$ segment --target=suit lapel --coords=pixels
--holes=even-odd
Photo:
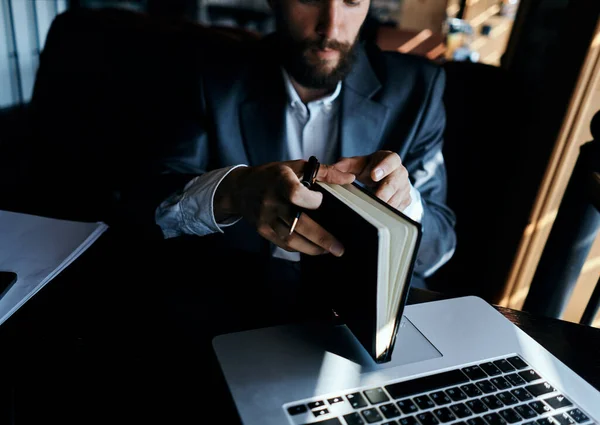
[[[385,118],[389,108],[371,99],[381,88],[381,84],[370,64],[364,48],[359,45],[355,64],[351,72],[344,81],[344,87],[342,99],[340,143],[340,154],[345,157],[369,154],[379,149],[379,142]]]
[[[277,65],[270,62],[267,66],[255,66],[248,80],[248,88],[247,95],[239,106],[240,122],[243,138],[250,165],[255,165],[282,160],[286,159],[285,117],[286,99],[283,78]]]

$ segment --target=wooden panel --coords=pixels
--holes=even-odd
[[[444,38],[441,33],[435,33],[426,29],[421,31],[401,29],[392,27],[383,26],[378,28],[377,37],[377,44],[382,50],[393,51],[399,51],[405,53],[409,53],[421,56],[425,56],[432,60],[436,60],[442,58],[445,51]]]
[[[580,145],[591,138],[589,126],[592,117],[597,110],[600,85],[600,27],[596,25],[594,41],[590,45],[566,114],[538,192],[530,218],[529,224],[525,230],[507,284],[505,294],[500,304],[512,308],[520,309],[527,295],[529,287],[556,215],[573,168],[577,159]]]
[[[447,0],[403,0],[400,12],[399,27],[403,29],[419,31],[428,29],[435,33],[441,33],[446,17]]]

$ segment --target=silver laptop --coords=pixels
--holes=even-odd
[[[485,301],[477,297],[470,296],[406,306],[391,361],[384,364],[376,364],[345,326],[307,324],[278,326],[222,335],[213,339],[213,346],[243,425],[295,425],[316,423],[322,425],[386,424],[413,425],[580,425],[600,423],[600,393]]]

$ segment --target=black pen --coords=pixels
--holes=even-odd
[[[311,156],[308,161],[305,165],[304,170],[303,177],[301,181],[302,184],[309,189],[315,183],[320,164],[315,156]],[[292,234],[297,224],[300,217],[302,210],[297,211],[289,232],[290,236]]]

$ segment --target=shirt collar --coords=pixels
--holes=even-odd
[[[289,75],[286,70],[282,67],[282,71],[285,83],[285,87],[289,102],[290,105],[303,104],[297,92],[292,83]],[[340,80],[337,84],[335,90],[329,95],[323,98],[310,102],[308,103],[319,103],[325,106],[330,107],[335,101],[338,98],[341,91],[342,81]]]

